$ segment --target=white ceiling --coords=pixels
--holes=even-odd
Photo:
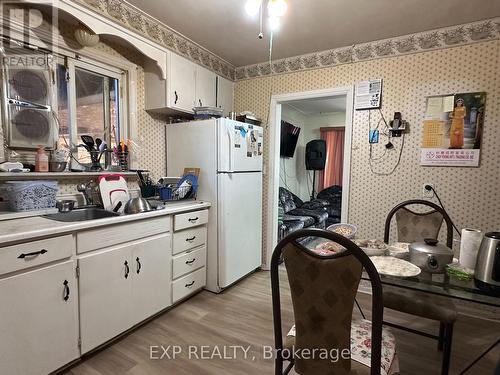
[[[309,115],[322,114],[336,112],[345,112],[346,108],[346,96],[338,96],[334,97],[303,100],[290,101],[284,104],[298,111],[304,115]]]
[[[500,0],[304,0],[288,0],[288,9],[281,28],[274,37],[273,59],[277,59],[317,51],[335,48],[449,26],[500,16]],[[247,65],[268,60],[268,33],[263,40],[258,40],[258,17],[251,19],[244,10],[245,0],[129,0],[129,2],[236,66]]]

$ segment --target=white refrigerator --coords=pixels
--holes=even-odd
[[[197,198],[211,202],[212,206],[209,211],[207,247],[207,290],[218,293],[262,265],[262,175],[263,131],[261,127],[226,119],[208,120],[171,124],[166,126],[167,154],[167,176],[181,176],[185,167],[200,167],[199,185]]]

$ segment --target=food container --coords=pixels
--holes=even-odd
[[[57,181],[7,181],[5,184],[7,188],[7,197],[10,207],[14,211],[26,211],[41,210],[56,207],[56,196],[58,189]]]
[[[342,223],[337,223],[339,224],[334,224],[327,227],[327,230],[341,235],[349,239],[355,238],[354,237],[357,231],[357,227],[356,226],[352,224]]]
[[[382,240],[378,239],[360,239],[352,241],[358,246],[369,256],[382,256],[386,254],[388,247]]]
[[[440,244],[437,239],[425,239],[424,242],[417,242],[411,243],[409,247],[410,255],[410,261],[419,267],[424,271],[430,273],[445,273],[445,266],[453,262],[453,250],[444,245]]]

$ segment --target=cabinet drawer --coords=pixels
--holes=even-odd
[[[71,257],[75,250],[75,242],[72,235],[65,235],[46,239],[33,241],[16,245],[0,248],[0,274],[4,274],[39,265]]]
[[[172,287],[172,295],[174,303],[179,300],[191,294],[206,285],[206,268],[202,268],[177,280],[173,282]]]
[[[206,247],[204,246],[197,249],[189,251],[178,256],[173,258],[173,269],[172,278],[174,279],[181,276],[189,273],[195,270],[205,266],[206,262]]]
[[[86,252],[103,248],[143,238],[170,231],[170,217],[165,216],[142,220],[132,222],[102,227],[77,233],[77,252],[80,254]]]
[[[172,254],[174,255],[182,252],[206,244],[207,230],[206,226],[197,227],[177,232],[173,234],[173,243]]]
[[[175,215],[174,222],[174,230],[176,231],[196,226],[207,223],[208,219],[208,210],[201,210],[199,211],[195,211],[187,213]]]

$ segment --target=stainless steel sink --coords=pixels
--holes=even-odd
[[[61,212],[53,214],[43,215],[42,217],[52,220],[63,222],[74,222],[91,220],[100,219],[119,216],[119,213],[110,212],[100,208],[85,208],[81,209],[77,209],[67,212]]]

